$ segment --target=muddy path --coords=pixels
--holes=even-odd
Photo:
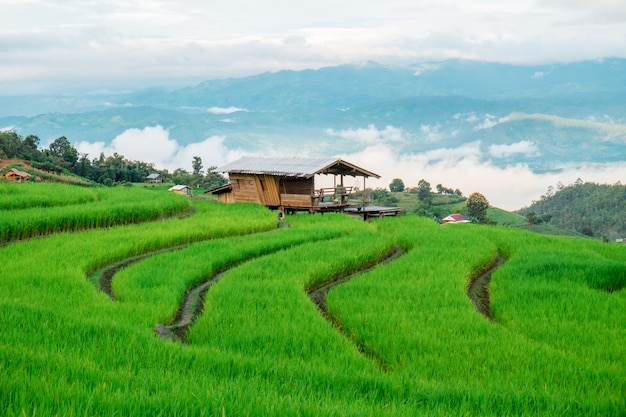
[[[121,270],[135,263],[155,255],[180,250],[185,248],[189,245],[180,245],[174,247],[162,249],[146,253],[130,258],[125,259],[120,262],[115,263],[88,274],[86,278],[90,281],[94,281],[91,277],[97,274],[101,274],[97,280],[97,285],[98,289],[106,294],[115,302],[117,299],[114,293],[112,283],[114,275]]]
[[[217,272],[199,284],[187,291],[178,309],[174,319],[171,324],[157,324],[154,331],[163,338],[183,343],[187,343],[187,334],[190,327],[198,316],[202,314],[204,307],[204,302],[207,294],[211,286],[219,281],[228,270],[233,268],[237,265],[233,265],[223,271]]]
[[[320,313],[327,320],[332,321],[329,317],[326,301],[329,291],[338,286],[347,282],[356,276],[367,272],[382,264],[389,262],[399,257],[405,253],[400,247],[396,247],[385,256],[373,263],[364,265],[361,269],[354,271],[348,275],[338,277],[333,280],[322,285],[308,290],[307,293],[312,302],[317,306]]]
[[[386,362],[381,355],[369,348],[353,334],[344,330],[339,319],[329,314],[327,303],[327,295],[332,289],[349,281],[355,277],[372,270],[378,266],[392,261],[403,255],[404,251],[400,247],[396,247],[376,261],[365,265],[361,268],[346,275],[336,277],[332,280],[320,286],[308,289],[307,294],[309,298],[317,307],[321,316],[333,325],[337,331],[353,343],[362,354],[376,363],[383,372],[388,372],[391,368]],[[220,281],[225,273],[241,264],[241,260],[213,274],[187,290],[172,322],[168,324],[158,323],[155,327],[156,334],[163,338],[182,343],[187,343],[187,332],[197,318],[202,314],[206,296],[212,285]],[[493,320],[490,304],[489,285],[493,273],[504,264],[504,259],[498,254],[485,269],[479,271],[471,278],[467,288],[467,294],[477,311],[489,319]],[[145,254],[119,262],[103,269],[98,280],[98,288],[108,295],[112,300],[116,300],[112,287],[113,276],[124,268],[149,257],[162,253],[183,249],[188,245],[184,245]]]
[[[189,329],[198,316],[202,314],[204,307],[205,298],[211,286],[219,281],[225,273],[241,264],[240,261],[214,274],[188,290],[184,297],[183,301],[179,307],[175,318],[171,324],[157,324],[155,330],[157,334],[164,338],[184,343],[187,343],[187,333]],[[309,291],[308,294],[311,299],[317,306],[323,316],[329,321],[326,306],[326,296],[329,290],[336,286],[346,282],[354,276],[367,271],[382,263],[387,262],[403,253],[399,248],[395,248],[391,253],[381,260],[347,276],[338,278],[320,287]]]
[[[469,298],[474,305],[478,313],[480,313],[491,321],[493,321],[493,317],[490,305],[490,299],[489,286],[493,273],[505,263],[503,256],[497,255],[488,266],[481,270],[472,278],[471,278],[467,288],[467,294]]]
[[[372,270],[378,266],[392,261],[405,254],[404,250],[399,247],[395,247],[392,251],[388,253],[380,259],[373,263],[364,265],[361,269],[354,271],[347,275],[338,277],[331,281],[321,286],[307,290],[307,294],[312,302],[316,305],[322,317],[332,324],[335,329],[344,337],[351,341],[360,353],[375,363],[382,372],[387,372],[391,371],[391,367],[381,354],[370,348],[354,334],[344,330],[339,319],[329,314],[327,304],[327,295],[332,289],[349,281],[353,278]]]

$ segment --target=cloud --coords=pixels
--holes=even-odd
[[[555,185],[560,182],[567,184],[573,183],[579,178],[587,181],[612,184],[623,179],[626,174],[626,162],[603,164],[589,164],[577,166],[563,166],[556,172],[536,173],[525,164],[516,164],[503,167],[496,166],[490,161],[483,161],[476,155],[469,153],[465,156],[459,155],[438,158],[447,152],[439,151],[431,153],[399,154],[388,144],[377,144],[363,149],[357,152],[341,155],[345,160],[381,175],[381,179],[366,179],[366,186],[373,188],[387,188],[394,178],[401,178],[407,187],[416,187],[420,179],[428,181],[433,187],[440,183],[447,187],[461,190],[466,196],[474,192],[482,192],[493,206],[512,211],[530,205],[533,200],[538,200],[550,185]],[[345,177],[346,185],[363,187],[363,179],[359,178]],[[437,155],[437,159],[433,159],[433,154]]]
[[[449,136],[449,134],[445,134],[440,131],[440,126],[438,125],[433,126],[427,125],[420,125],[420,132],[425,140],[429,142],[436,142],[440,141]]]
[[[380,130],[374,125],[370,124],[367,128],[349,129],[341,130],[329,129],[325,130],[328,135],[345,139],[358,143],[371,145],[381,143],[405,143],[409,137],[409,134],[403,130],[392,126],[386,126],[384,129]]]
[[[452,148],[440,148],[428,151],[422,154],[429,162],[445,160],[452,161],[463,159],[467,157],[473,157],[480,158],[482,153],[480,149],[481,141],[475,141],[463,145]]]
[[[191,171],[191,163],[194,156],[200,156],[206,168],[211,165],[220,166],[228,160],[240,156],[242,152],[235,150],[228,150],[224,144],[224,137],[218,136],[212,136],[200,142],[183,146],[169,136],[169,132],[159,125],[158,125],[141,129],[129,129],[116,137],[108,146],[103,142],[81,142],[76,145],[76,149],[81,153],[86,153],[93,159],[103,153],[107,156],[117,153],[129,160],[137,160],[152,163],[159,169],[166,169],[172,172],[179,167]]]
[[[207,112],[218,115],[229,114],[237,112],[247,112],[249,111],[243,108],[235,107],[231,106],[231,107],[224,108],[218,107],[212,107],[208,109],[207,108]]]
[[[501,145],[497,145],[495,144],[490,146],[488,151],[490,156],[497,158],[501,158],[506,157],[517,154],[523,154],[527,156],[535,156],[539,155],[539,151],[537,145],[530,141],[521,141],[508,145],[505,144]]]
[[[475,126],[474,129],[475,131],[492,128],[500,123],[501,123],[507,120],[507,118],[499,118],[493,115],[487,114],[486,114],[483,121]],[[480,121],[475,119],[474,119],[476,121]],[[469,122],[469,117],[468,120]]]
[[[178,3],[156,0],[143,2],[114,0],[105,2],[32,0],[28,1],[2,0],[3,25],[0,29],[0,81],[14,92],[54,90],[60,92],[82,88],[141,88],[152,85],[179,86],[213,78],[240,76],[284,69],[319,68],[348,62],[373,60],[385,63],[414,64],[457,58],[514,63],[533,63],[593,59],[605,56],[623,56],[626,39],[626,7],[621,0],[563,0],[477,1],[470,3],[454,0],[445,4],[432,0],[411,4],[403,0],[390,0],[382,4],[373,0],[335,2],[328,0],[292,3],[281,0],[225,2],[212,2],[210,7],[200,0],[188,0]],[[425,64],[416,68],[415,75],[425,74],[434,67]]]

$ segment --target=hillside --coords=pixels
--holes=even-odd
[[[364,221],[339,213],[289,215],[279,222],[276,214],[256,204],[224,204],[187,198],[153,187],[83,187],[43,183],[0,183],[0,227],[0,308],[3,320],[0,330],[0,400],[4,416],[247,416],[459,416],[622,415],[625,408],[626,316],[626,246],[593,240],[543,236],[515,228],[473,224],[447,227],[414,215]]]
[[[518,212],[537,224],[546,224],[590,236],[611,240],[626,237],[626,186],[617,183],[612,185],[591,183],[580,181],[567,186],[560,184],[554,192],[552,186],[540,200]]]

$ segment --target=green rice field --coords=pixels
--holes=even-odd
[[[0,416],[31,416],[626,416],[626,245],[592,240],[541,235],[514,228],[470,224],[442,226],[427,219],[410,215],[367,222],[339,213],[289,215],[280,222],[276,213],[254,204],[227,205],[139,187],[91,188],[41,183],[0,185]],[[170,337],[159,329],[174,329],[189,298],[195,306],[182,338]],[[473,282],[481,282],[490,315],[481,314],[467,292]],[[314,300],[312,293],[333,283],[325,295],[323,312]],[[206,284],[204,301],[191,298],[194,289]]]

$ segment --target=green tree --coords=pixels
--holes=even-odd
[[[423,179],[421,179],[418,183],[418,196],[419,200],[425,203],[430,204],[432,195],[431,187],[430,183]]]
[[[172,175],[172,179],[175,184],[187,185],[193,187],[195,183],[195,178],[193,174],[181,168],[177,168]]]
[[[542,223],[542,218],[536,212],[532,211],[531,211],[526,214],[526,218],[527,222],[531,225],[536,225]]]
[[[200,156],[194,156],[192,161],[193,175],[197,177],[202,177],[203,173],[202,172],[203,167],[202,160]]]
[[[202,179],[200,186],[206,190],[210,190],[226,184],[228,181],[228,179],[222,175],[214,171],[218,168],[215,166],[210,166],[207,170],[206,175]]]
[[[22,158],[31,161],[39,161],[41,158],[41,153],[38,148],[40,142],[40,138],[35,135],[27,135],[22,142],[21,150]]]
[[[5,158],[12,159],[21,158],[20,151],[22,146],[22,142],[20,136],[16,133],[12,131],[5,132],[0,132],[0,159]]]
[[[396,178],[394,179],[393,179],[389,186],[390,191],[393,192],[400,192],[404,191],[405,187],[404,183],[403,183],[402,179]]]
[[[76,165],[79,158],[78,151],[73,147],[65,136],[61,136],[53,141],[49,146],[49,153],[52,157],[53,161],[64,168],[72,170]]]
[[[473,192],[468,198],[466,202],[467,210],[469,216],[480,223],[487,223],[487,210],[489,206],[489,203],[485,196],[478,192]]]

